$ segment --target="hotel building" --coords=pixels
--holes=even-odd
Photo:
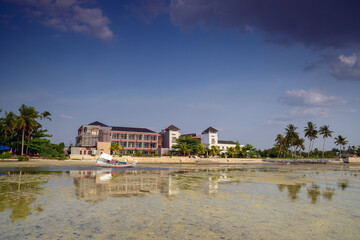
[[[78,129],[78,134],[76,138],[76,145],[71,147],[71,154],[89,155],[100,154],[104,152],[110,154],[110,148],[112,143],[117,143],[124,148],[119,152],[133,154],[135,150],[147,153],[153,153],[157,152],[161,155],[165,155],[174,150],[172,146],[176,145],[176,140],[181,136],[180,129],[173,125],[167,127],[159,133],[153,131],[146,128],[144,128],[109,126],[97,121],[83,125]],[[218,130],[212,127],[209,127],[200,133],[184,134],[198,139],[209,149],[213,146],[218,146],[223,154],[230,147],[235,147],[236,143],[232,141],[218,140]]]
[[[76,138],[76,146],[71,148],[71,153],[74,154],[86,155],[97,154],[101,154],[101,152],[110,153],[110,149],[111,143],[119,143],[123,148],[122,153],[134,153],[135,150],[147,152],[154,152],[158,150],[159,144],[159,134],[146,128],[125,127],[109,126],[97,121],[86,125],[82,125],[78,130],[78,135]]]

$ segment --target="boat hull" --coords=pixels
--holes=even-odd
[[[97,166],[103,167],[118,168],[132,168],[136,166],[136,163],[119,164],[114,164],[100,163],[96,163]]]

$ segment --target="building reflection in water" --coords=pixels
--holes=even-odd
[[[195,176],[193,170],[172,172],[168,170],[150,171],[143,171],[129,170],[125,171],[111,170],[100,170],[98,171],[68,171],[68,175],[74,178],[74,183],[76,190],[76,195],[78,199],[90,202],[98,202],[110,197],[119,197],[142,196],[154,193],[159,193],[169,198],[175,197],[177,195],[183,190],[199,190],[205,194],[210,195],[216,194],[220,183],[232,181],[225,173],[220,173],[216,176],[208,176],[197,172]]]
[[[258,181],[257,179],[268,174],[272,177],[278,171],[261,171],[257,172],[251,169],[246,170],[242,169],[218,169],[214,170],[206,169],[157,170],[146,171],[132,170],[110,170],[84,171],[71,171],[66,173],[74,178],[74,182],[76,189],[76,195],[78,199],[90,202],[98,202],[106,199],[110,197],[120,197],[143,196],[155,193],[161,194],[171,199],[175,197],[183,191],[191,190],[203,193],[213,198],[218,192],[220,184],[227,183],[238,183],[242,181],[249,182]],[[279,178],[272,179],[280,192],[287,190],[289,200],[293,202],[297,200],[302,194],[302,189],[306,189],[305,192],[310,203],[314,204],[318,202],[319,196],[328,201],[331,201],[335,193],[335,188],[327,183],[324,185],[316,183],[311,183],[277,184],[275,182],[283,181],[287,182],[294,177],[290,175],[278,176]],[[343,190],[347,188],[349,181],[339,180],[338,187]]]

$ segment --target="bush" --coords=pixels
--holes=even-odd
[[[64,154],[60,154],[58,157],[58,160],[66,160],[67,158],[68,157]]]
[[[10,159],[11,157],[11,153],[7,152],[4,152],[0,154],[0,159]]]
[[[29,161],[29,157],[25,156],[19,156],[18,159],[18,161]]]

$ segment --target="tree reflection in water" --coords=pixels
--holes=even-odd
[[[301,188],[301,184],[289,185],[279,184],[277,185],[280,192],[283,192],[285,188],[285,186],[288,190],[288,195],[291,200],[294,201],[297,199],[298,199],[298,193],[300,192]]]
[[[35,174],[19,171],[21,172],[7,172],[6,176],[0,176],[0,212],[3,212],[7,209],[11,209],[11,213],[9,217],[13,223],[18,220],[25,220],[34,210],[39,212],[43,211],[42,206],[38,205],[31,206],[36,200],[41,193],[43,189],[40,185],[47,183],[48,179],[47,179],[46,175]]]
[[[308,196],[311,200],[311,203],[314,204],[317,202],[317,199],[320,194],[320,186],[314,183],[312,183],[310,187],[307,190]]]
[[[337,184],[339,188],[342,188],[340,189],[345,190],[348,186],[349,183],[348,180],[344,179],[346,180],[341,180],[341,181],[337,183],[339,184]]]
[[[335,189],[334,188],[326,187],[326,191],[325,189],[322,194],[323,198],[330,201],[331,199],[332,201],[332,198],[335,192]]]

